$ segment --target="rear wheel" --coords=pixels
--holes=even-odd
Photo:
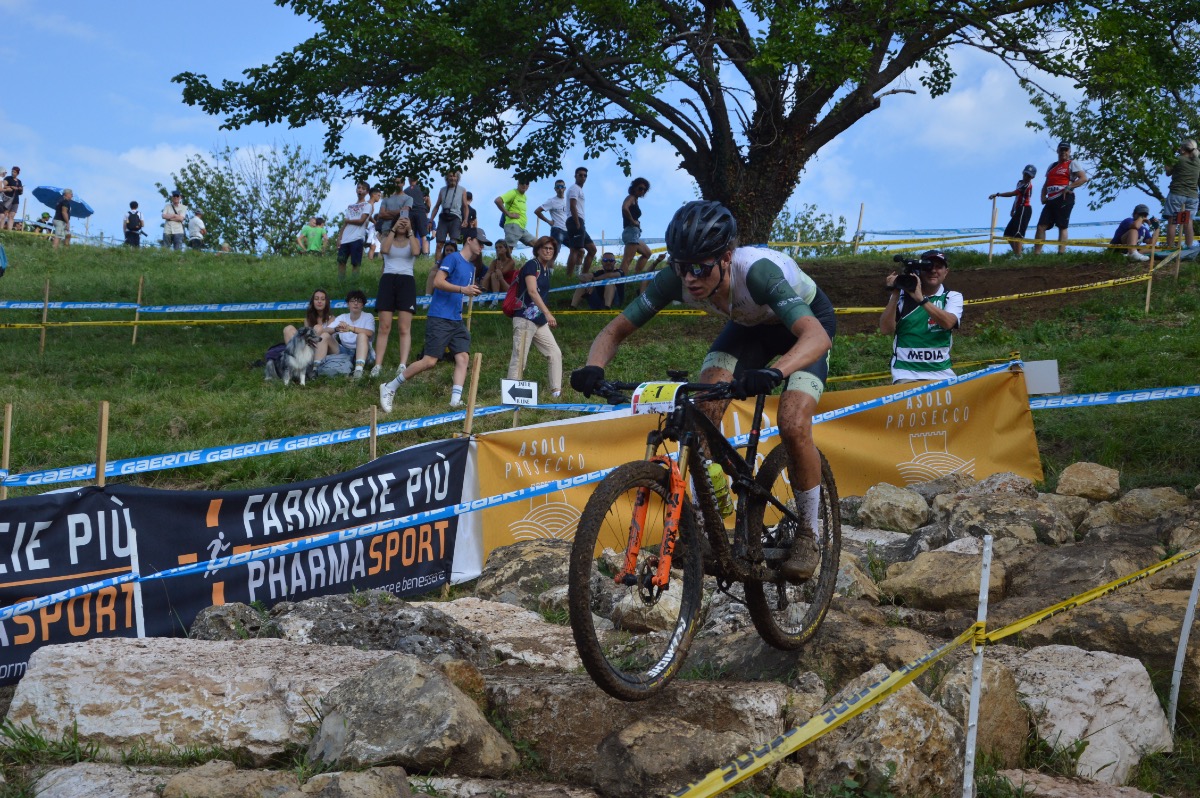
[[[840,511],[836,487],[829,465],[822,454],[821,459],[820,525],[820,565],[812,577],[799,585],[781,580],[766,582],[749,581],[745,583],[745,594],[748,611],[758,632],[767,643],[779,649],[792,650],[800,648],[814,635],[824,618],[833,595],[839,563],[841,538]],[[797,529],[796,524],[767,502],[752,497],[747,508],[747,528],[754,534],[762,534],[764,552],[776,552],[777,559],[781,559],[799,534],[809,534],[808,529]],[[798,504],[791,473],[791,460],[782,441],[765,459],[756,477],[758,484],[794,511]]]
[[[592,679],[608,694],[628,702],[650,698],[672,680],[680,668],[697,629],[702,600],[703,564],[691,502],[682,503],[678,542],[673,556],[670,580],[664,591],[647,583],[656,565],[666,516],[670,479],[668,470],[660,463],[637,461],[618,467],[601,482],[585,506],[573,543],[569,573],[569,604],[571,627],[582,662]],[[623,565],[634,505],[642,487],[650,490],[642,545],[638,558],[637,585],[619,584],[613,579]]]

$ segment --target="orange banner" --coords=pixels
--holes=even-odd
[[[841,496],[860,495],[881,481],[903,486],[959,470],[978,479],[1007,470],[1035,480],[1043,478],[1023,374],[1006,371],[816,425],[814,439],[830,461]],[[657,425],[659,417],[607,414],[478,435],[476,452],[480,496],[490,496],[609,467],[644,457],[646,434]],[[497,547],[535,538],[572,539],[580,514],[594,486],[588,485],[492,508],[482,512],[484,554]],[[819,404],[820,413],[898,391],[896,386],[827,392]],[[736,402],[726,415],[722,432],[731,437],[748,431],[752,408],[751,402]],[[769,399],[763,428],[775,425],[778,398]],[[763,441],[758,456],[763,457],[780,439],[776,436]]]

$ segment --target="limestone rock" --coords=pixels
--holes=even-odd
[[[1030,725],[1029,713],[1021,703],[1013,672],[1005,666],[985,656],[982,674],[976,744],[977,750],[995,757],[1000,767],[1014,767],[1019,764]],[[972,658],[966,658],[951,670],[938,685],[932,697],[955,718],[965,731],[967,725],[971,682]]]
[[[827,735],[800,750],[798,758],[804,769],[809,788],[822,792],[842,783],[845,778],[853,778],[869,790],[879,790],[887,783],[888,790],[898,795],[925,795],[948,796],[961,795],[963,731],[949,714],[910,684]],[[887,677],[890,669],[880,664],[846,685],[826,707],[834,711],[861,690]],[[895,772],[889,783],[885,782],[889,763],[895,763]]]
[[[411,798],[413,793],[409,786],[407,775],[402,767],[380,767],[362,771],[349,771],[334,773],[319,774],[310,778],[299,791],[299,795],[308,798]],[[280,798],[292,798],[285,795]]]
[[[642,719],[661,732],[685,723],[714,733],[731,733],[743,740],[757,742],[770,739],[811,716],[824,700],[824,689],[819,682],[807,682],[809,692],[800,692],[777,682],[713,682],[679,679],[652,701],[629,703],[608,697],[585,676],[553,674],[520,675],[497,672],[489,677],[488,692],[490,706],[516,739],[528,742],[547,771],[574,784],[591,784],[597,747],[604,739]],[[665,786],[676,788],[683,783]]]
[[[958,493],[976,484],[976,480],[971,476],[961,472],[952,472],[933,480],[917,483],[907,486],[909,490],[916,492],[931,505],[937,496]]]
[[[1094,781],[1077,778],[1065,778],[1028,770],[1003,770],[998,772],[997,776],[1005,779],[1015,788],[1011,794],[1015,795],[1019,794],[1029,798],[1153,798],[1150,794],[1131,787],[1118,787]]]
[[[1115,504],[1111,502],[1099,502],[1091,507],[1077,526],[1077,535],[1082,538],[1087,536],[1092,530],[1119,524],[1118,512]]]
[[[1079,496],[1065,495],[1054,493],[1038,493],[1038,499],[1044,503],[1058,510],[1076,527],[1080,525],[1092,507],[1092,503],[1087,499]]]
[[[364,671],[390,654],[341,647],[309,646],[269,639],[234,642],[217,642],[172,638],[105,638],[43,647],[32,654],[27,672],[19,685],[7,718],[15,724],[35,724],[42,735],[56,739],[76,727],[80,739],[113,750],[145,743],[160,746],[222,747],[261,762],[309,739],[313,709],[323,696],[350,674]]]
[[[957,495],[961,497],[968,496],[980,496],[1004,494],[1010,494],[1027,498],[1037,498],[1037,492],[1031,480],[1011,472],[1003,472],[1001,473],[993,474],[975,484],[960,490]]]
[[[548,623],[536,612],[525,610],[514,604],[483,600],[469,597],[433,605],[461,625],[483,635],[487,640],[496,656],[506,661],[550,669],[572,672],[582,668],[569,626]],[[413,607],[424,606],[414,602]]]
[[[802,767],[785,761],[776,772],[773,785],[774,789],[787,793],[801,793],[806,785],[805,775]]]
[[[1046,607],[1089,589],[1102,585],[1146,567],[1160,559],[1152,550],[1134,545],[1094,545],[1086,543],[1069,547],[1057,548],[1023,546],[1001,557],[1009,580],[1008,596],[1035,596],[1041,607]],[[1005,617],[1002,607],[995,607],[999,617]],[[996,621],[989,620],[989,627],[995,628]],[[1124,590],[1136,590],[1140,587],[1135,585]]]
[[[1019,691],[1033,714],[1040,738],[1057,747],[1067,747],[1082,739],[1088,743],[1078,761],[1078,775],[1115,785],[1123,784],[1144,754],[1172,750],[1172,739],[1163,710],[1155,694],[1145,667],[1135,659],[1105,652],[1083,650],[1072,646],[1052,645],[1033,649],[1006,663],[1014,669]]]
[[[120,765],[86,762],[81,762],[68,767],[54,769],[37,779],[31,794],[35,794],[40,798],[121,798],[160,798],[167,781],[178,772],[177,768],[142,767],[132,768]]]
[[[847,496],[840,498],[840,517],[843,524],[858,526],[860,522],[858,514],[863,502],[863,497],[859,496]]]
[[[288,771],[256,770],[239,770],[232,762],[216,760],[182,772],[170,779],[162,792],[162,798],[257,798],[263,795],[279,795],[289,790],[297,790],[301,787],[295,774]]]
[[[416,777],[410,780],[420,794],[428,794],[440,796],[444,798],[491,798],[495,796],[510,796],[514,798],[600,798],[594,790],[565,785],[539,782],[527,783],[505,780],[471,779],[435,776],[431,777]]]
[[[931,552],[920,555],[910,563],[898,563],[888,568],[888,577],[880,585],[880,591],[903,601],[906,606],[930,610],[943,610],[953,607],[972,607],[978,604],[982,566],[981,558],[973,555],[944,552]],[[989,602],[998,600],[1004,596],[1007,577],[1003,563],[995,559],[991,566],[988,594]]]
[[[190,638],[198,640],[223,640],[227,641],[257,638],[283,638],[282,631],[269,614],[261,612],[245,604],[235,603],[212,606],[201,609],[188,632]]]
[[[910,532],[925,524],[929,516],[929,509],[924,499],[913,491],[884,483],[880,483],[868,489],[858,513],[862,525],[904,532]]]
[[[1173,509],[1184,507],[1189,504],[1188,498],[1181,492],[1173,488],[1147,488],[1131,490],[1114,503],[1118,520],[1125,523],[1149,521]]]
[[[716,768],[759,742],[735,732],[706,729],[689,722],[677,720],[664,727],[660,721],[640,719],[630,725],[605,737],[597,748],[595,768],[595,784],[599,792],[607,798],[640,798],[644,796],[661,794],[675,787],[680,787]]]
[[[1041,542],[1052,545],[1058,545],[1074,540],[1075,526],[1058,510],[1034,498],[1006,493],[965,498],[955,505],[948,522],[951,538],[960,538],[968,535],[981,538],[988,533],[997,539],[1015,538],[1025,543]]]
[[[650,632],[669,632],[673,630],[680,614],[681,602],[676,590],[664,592],[653,605],[646,605],[634,591],[627,591],[614,609],[610,618],[617,629],[636,634],[642,634]]]
[[[837,576],[835,588],[837,594],[849,599],[863,599],[875,604],[879,604],[880,594],[879,588],[875,583],[860,567],[853,556],[843,553],[841,559]]]
[[[322,704],[323,719],[307,750],[310,761],[341,762],[357,767],[381,763],[396,763],[409,770],[424,771],[440,769],[459,775],[498,777],[516,765],[518,758],[514,749],[488,722],[474,702],[451,684],[443,673],[413,657],[396,653],[360,675],[351,677],[329,692]]]
[[[1056,494],[1081,497],[1097,501],[1104,501],[1114,499],[1119,495],[1119,472],[1115,469],[1088,462],[1078,462],[1068,466],[1061,472],[1056,489]]]
[[[474,590],[477,598],[518,605],[531,610],[538,610],[538,596],[551,588],[566,584],[572,543],[568,540],[540,538],[492,549]]]

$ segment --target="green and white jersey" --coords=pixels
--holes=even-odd
[[[816,283],[787,255],[766,248],[740,247],[734,251],[729,274],[730,306],[728,311],[718,308],[707,298],[697,299],[684,289],[682,278],[671,268],[660,270],[642,295],[626,307],[624,315],[638,328],[672,302],[676,301],[745,326],[784,325],[789,328],[798,318],[814,315],[810,306],[818,291]]]
[[[953,333],[932,321],[924,306],[918,305],[914,306],[907,295],[903,295],[897,310],[898,317],[893,346],[893,356],[891,367],[893,381],[904,379],[909,380],[935,381],[954,376],[950,355]],[[940,286],[936,295],[927,297],[929,302],[961,319],[963,307],[963,297],[959,292],[947,291],[944,286]]]

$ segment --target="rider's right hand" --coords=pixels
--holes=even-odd
[[[589,365],[572,371],[570,378],[571,387],[589,398],[596,389],[605,379],[605,372],[603,367]]]

